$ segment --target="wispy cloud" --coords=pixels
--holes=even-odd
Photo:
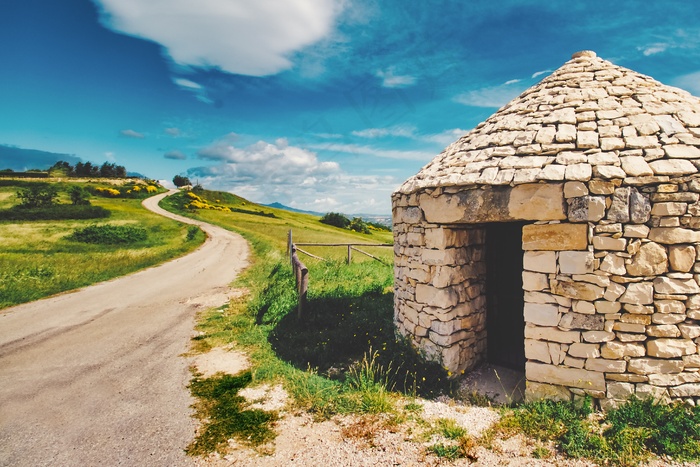
[[[168,151],[162,156],[166,159],[177,160],[186,160],[187,156],[183,153],[182,152],[177,150],[172,150],[174,151]]]
[[[687,90],[695,96],[700,97],[700,70],[695,72],[691,73],[680,76],[673,80],[671,84],[680,88]]]
[[[435,154],[427,151],[411,150],[387,149],[379,148],[365,145],[349,144],[331,143],[329,144],[323,144],[311,145],[310,148],[324,151],[383,158],[412,161],[429,161]]]
[[[356,131],[352,131],[352,135],[364,138],[369,138],[369,139],[385,137],[389,136],[394,137],[398,137],[413,138],[416,133],[416,126],[397,126],[399,125],[385,128],[370,128]]]
[[[385,70],[380,70],[376,72],[376,76],[382,80],[382,86],[386,88],[403,88],[411,86],[416,83],[416,79],[414,76],[406,75],[397,75],[394,68],[389,68]]]
[[[182,78],[173,78],[173,82],[177,85],[182,89],[187,91],[193,93],[197,99],[204,103],[211,104],[214,102],[208,95],[207,91],[205,87],[195,82],[188,79]]]
[[[444,146],[446,146],[454,142],[461,137],[467,134],[469,130],[460,129],[459,127],[454,129],[446,130],[440,133],[431,135],[427,135],[423,137],[426,141],[434,142]]]
[[[533,79],[545,74],[550,73],[553,71],[548,69],[546,70],[538,71],[532,74],[531,77]]]
[[[517,96],[527,87],[523,85],[518,85],[522,80],[509,80],[501,85],[490,87],[486,87],[469,91],[458,95],[453,99],[457,102],[465,105],[477,107],[498,108],[504,105]]]
[[[167,127],[169,128],[165,128],[164,132],[169,135],[175,137],[181,136],[182,134],[182,130],[176,127]]]
[[[649,56],[657,54],[664,52],[669,48],[669,44],[665,43],[655,43],[651,44],[641,47],[636,48],[641,51],[644,56]]]
[[[126,129],[120,131],[119,134],[123,137],[138,139],[142,139],[145,138],[145,134],[136,131],[132,129]]]
[[[207,68],[217,68],[229,73],[259,76],[274,74],[292,67],[289,55],[322,39],[332,32],[335,19],[341,10],[341,2],[330,0],[290,0],[282,2],[275,0],[201,0],[197,2],[186,0],[152,1],[134,0],[94,0],[101,9],[100,19],[103,25],[114,31],[156,42],[162,45],[166,54],[178,65]]]

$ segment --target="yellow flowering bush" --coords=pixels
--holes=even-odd
[[[117,197],[121,195],[121,193],[119,190],[112,188],[107,188],[97,187],[96,189],[95,187],[95,192],[99,195],[107,197]]]
[[[146,192],[149,193],[153,193],[157,192],[158,188],[157,187],[152,185],[149,185],[145,187]]]

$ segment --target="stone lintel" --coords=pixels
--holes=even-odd
[[[536,250],[555,251],[578,250],[586,250],[588,246],[588,224],[533,224],[523,226],[522,241],[523,239],[523,250]]]

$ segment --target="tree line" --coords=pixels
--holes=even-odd
[[[93,164],[90,162],[77,162],[74,166],[65,161],[58,161],[49,169],[49,173],[53,176],[60,175],[70,177],[110,178],[127,178],[127,172],[125,167],[112,163],[106,162],[101,165]]]

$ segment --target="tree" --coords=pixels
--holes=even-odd
[[[363,219],[359,217],[353,218],[348,227],[351,230],[361,233],[367,234],[371,234],[371,233],[367,225],[363,220]]]
[[[191,182],[188,177],[184,177],[179,175],[175,175],[173,178],[173,183],[174,183],[176,187],[181,188],[179,187],[187,186],[191,185]]]
[[[16,194],[20,201],[19,207],[24,208],[36,208],[49,207],[55,204],[58,193],[56,188],[50,185],[32,185],[32,186],[18,190]]]
[[[330,225],[342,228],[348,228],[351,222],[347,217],[342,214],[333,212],[329,212],[321,218],[320,222]]]
[[[90,205],[89,196],[90,198],[90,194],[83,186],[73,185],[69,191],[70,197],[73,205]]]

